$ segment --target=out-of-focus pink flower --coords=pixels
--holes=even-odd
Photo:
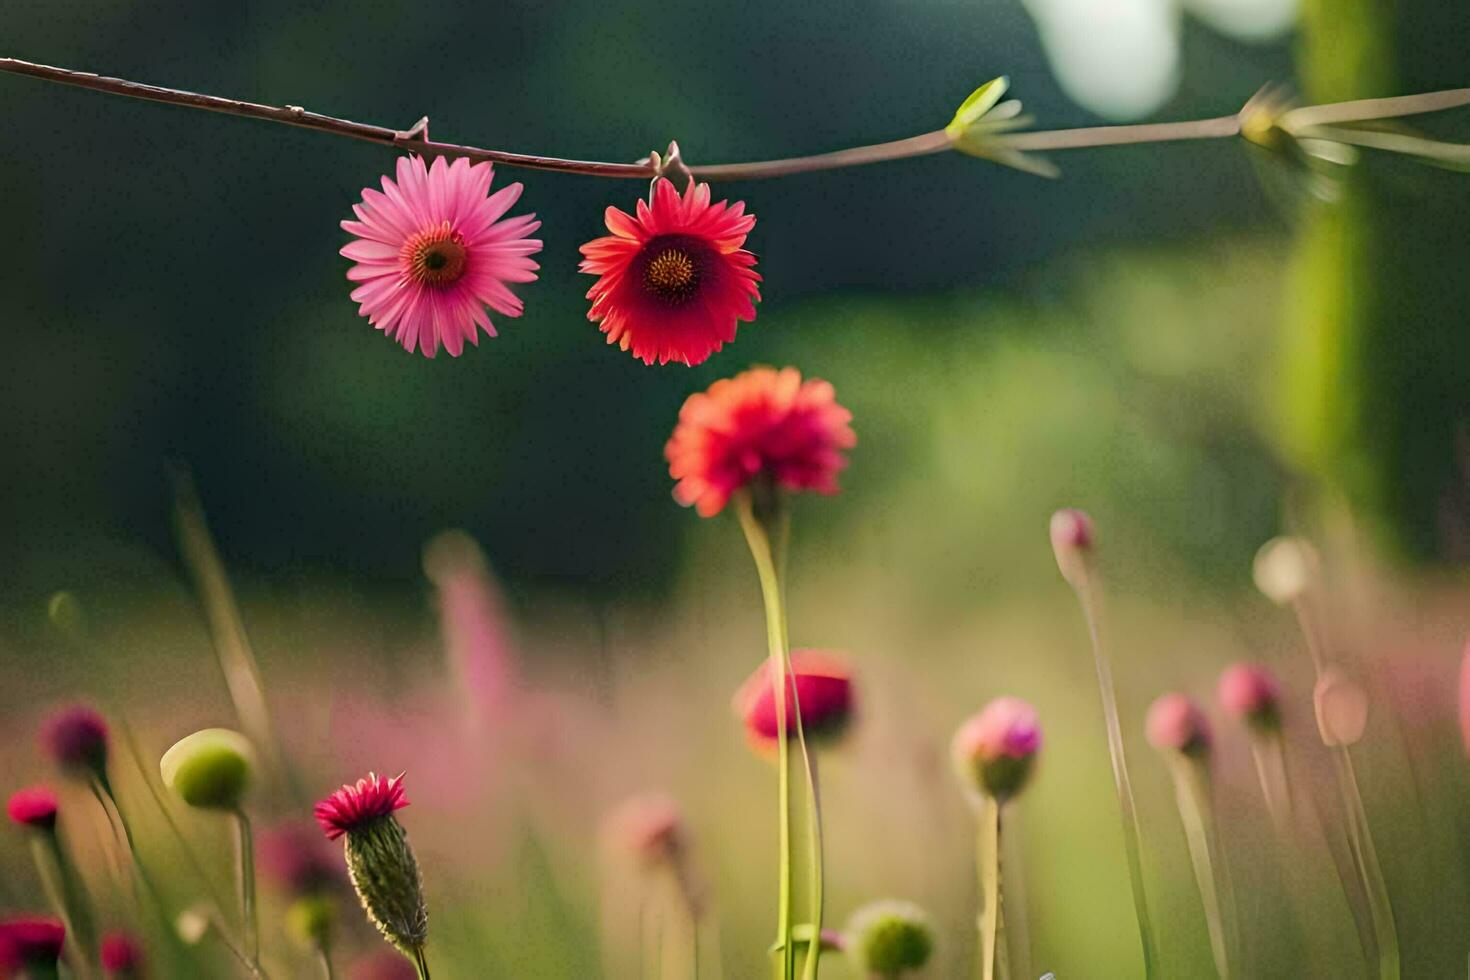
[[[788,731],[794,738],[796,710],[799,705],[803,734],[808,741],[829,742],[837,740],[845,731],[855,710],[854,686],[851,672],[842,656],[832,651],[809,649],[791,651],[791,678],[785,703]],[[752,743],[763,749],[775,745],[778,739],[776,692],[769,661],[765,661],[741,686],[735,695],[734,706]]]
[[[963,777],[984,793],[1003,801],[1019,792],[1031,774],[1033,761],[1042,744],[1042,732],[1035,709],[1030,703],[1016,697],[1003,697],[992,701],[980,712],[961,724],[952,741],[952,753]]]
[[[1314,689],[1314,706],[1322,741],[1329,746],[1351,746],[1361,739],[1366,726],[1369,710],[1369,697],[1365,688],[1337,667],[1328,667],[1319,677]]]
[[[707,518],[720,512],[735,492],[761,479],[788,491],[810,490],[826,494],[838,492],[837,475],[847,462],[843,453],[857,442],[850,425],[851,413],[837,402],[831,384],[814,378],[804,382],[796,368],[757,367],[714,383],[706,392],[691,395],[681,408],[677,425],[664,450],[675,481],[674,499]]]
[[[1049,529],[1051,543],[1059,570],[1066,582],[1079,588],[1085,577],[1087,557],[1093,548],[1095,538],[1094,525],[1089,515],[1078,509],[1063,509],[1054,513],[1051,519]]]
[[[1470,644],[1466,645],[1462,658],[1459,676],[1458,693],[1458,716],[1463,745],[1467,756],[1470,756]]]
[[[262,877],[272,882],[282,891],[293,896],[318,893],[343,883],[340,859],[307,824],[292,822],[279,824],[265,829],[256,836],[257,867]]]
[[[592,302],[587,318],[599,323],[608,340],[647,364],[675,362],[695,366],[735,338],[738,322],[754,320],[759,291],[755,256],[742,247],[756,219],[744,212],[744,204],[711,203],[710,186],[690,181],[682,198],[668,179],[657,180],[650,203],[638,202],[635,217],[610,206],[604,215],[611,234],[583,244],[580,271],[600,277],[586,295]]]
[[[639,864],[650,867],[677,860],[685,845],[686,833],[682,809],[673,798],[661,793],[649,793],[630,798],[611,811],[604,822],[604,838],[613,853],[630,857]]]
[[[410,961],[401,954],[393,950],[383,949],[360,958],[353,963],[348,972],[349,980],[417,980],[417,973]]]
[[[329,840],[333,840],[374,820],[387,816],[409,804],[404,792],[402,775],[388,778],[370,772],[367,777],[360,779],[353,785],[344,785],[338,790],[316,804],[313,813]]]
[[[7,811],[9,817],[14,823],[38,829],[49,830],[55,827],[58,811],[58,798],[50,788],[42,785],[38,785],[17,790],[8,800]]]
[[[43,725],[41,739],[47,754],[63,769],[77,773],[99,774],[105,771],[108,753],[108,729],[105,721],[95,710],[85,705],[74,705],[59,710],[52,714]]]
[[[480,547],[464,532],[452,531],[435,537],[424,550],[424,569],[437,591],[441,630],[450,664],[459,676],[477,722],[483,725],[501,723],[511,710],[510,697],[514,683],[512,651],[500,595]]]
[[[398,159],[395,180],[384,176],[381,192],[368,187],[353,209],[358,219],[342,221],[342,228],[355,237],[340,253],[355,262],[346,277],[361,284],[350,293],[361,315],[412,352],[417,349],[431,359],[441,346],[457,358],[466,343],[478,344],[479,331],[496,336],[487,308],[507,317],[519,317],[524,305],[507,284],[535,281],[538,264],[529,257],[541,250],[542,241],[525,237],[541,225],[532,214],[501,220],[523,191],[520,183],[511,184],[487,198],[493,175],[493,164],[436,158],[430,167],[419,156]]]
[[[1160,751],[1175,751],[1190,755],[1202,755],[1208,751],[1210,743],[1210,733],[1207,719],[1194,702],[1182,693],[1170,692],[1158,697],[1149,708],[1146,720],[1146,732],[1150,744]]]
[[[101,944],[100,953],[101,962],[109,980],[136,980],[144,975],[144,955],[141,945],[130,935],[120,932],[114,932],[104,937]]]
[[[1269,669],[1262,665],[1249,663],[1238,663],[1227,667],[1220,677],[1218,685],[1218,697],[1224,710],[1233,717],[1262,729],[1274,729],[1280,724],[1280,685]]]
[[[31,970],[42,971],[41,975],[53,976],[65,939],[65,929],[61,921],[52,917],[24,915],[0,920],[0,976],[26,976]]]

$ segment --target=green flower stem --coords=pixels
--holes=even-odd
[[[999,961],[1003,959],[998,947],[1003,943],[1001,900],[1001,803],[987,794],[981,801],[978,816],[978,831],[976,851],[977,869],[981,900],[981,908],[978,923],[979,932],[980,974],[983,980],[996,980]]]
[[[259,935],[256,908],[254,851],[253,836],[249,820],[242,809],[237,808],[231,812],[236,828],[236,871],[240,900],[241,928],[246,955],[258,963],[259,955]]]
[[[1368,902],[1378,958],[1378,976],[1383,980],[1397,980],[1401,975],[1400,951],[1390,899],[1377,856],[1350,753],[1346,746],[1335,746],[1332,751],[1339,785],[1343,799],[1353,862]]]
[[[1284,833],[1289,829],[1292,817],[1292,808],[1289,779],[1282,736],[1278,730],[1262,733],[1252,732],[1250,736],[1251,753],[1267,809],[1277,833]]]
[[[1131,787],[1110,665],[1103,643],[1094,576],[1090,568],[1084,571],[1082,579],[1076,590],[1089,630],[1104,715],[1116,791],[1121,809],[1124,843],[1143,955],[1145,978],[1156,976],[1156,957],[1154,937],[1143,880],[1139,823]]]
[[[316,948],[317,957],[324,980],[335,980],[335,973],[329,950],[325,944],[319,944]]]
[[[1175,788],[1177,805],[1184,827],[1193,869],[1205,916],[1212,953],[1219,978],[1226,980],[1231,976],[1231,958],[1222,891],[1223,868],[1217,867],[1209,776],[1207,763],[1178,753],[1171,753],[1168,761]]]
[[[423,946],[416,946],[411,950],[411,955],[419,980],[431,980],[430,973],[425,950]]]
[[[79,976],[91,976],[97,957],[97,942],[88,897],[82,884],[61,845],[55,828],[33,834],[31,842],[32,854],[45,894],[64,926],[79,961],[73,967]]]

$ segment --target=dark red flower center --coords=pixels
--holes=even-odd
[[[464,271],[467,253],[461,236],[452,230],[447,221],[438,226],[422,231],[412,236],[403,244],[402,255],[410,276],[419,283],[430,286],[442,286],[452,283],[460,278]]]
[[[683,304],[697,292],[700,282],[702,248],[684,236],[663,236],[652,241],[645,247],[640,258],[642,283],[649,294],[673,305]]]

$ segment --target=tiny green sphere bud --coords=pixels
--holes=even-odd
[[[248,740],[236,731],[220,728],[200,730],[180,740],[161,757],[160,768],[164,783],[191,807],[229,810],[238,808],[251,779],[254,762],[254,752]]]
[[[295,899],[287,909],[286,918],[287,929],[292,938],[308,949],[328,949],[335,926],[337,907],[334,899],[326,895],[316,894]]]
[[[847,926],[847,950],[860,971],[867,975],[885,978],[896,978],[908,971],[920,969],[931,958],[934,942],[934,929],[928,915],[914,903],[892,900],[882,900],[865,906],[854,913]]]

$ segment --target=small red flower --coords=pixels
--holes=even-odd
[[[144,956],[140,944],[132,937],[126,933],[116,932],[103,937],[100,949],[100,958],[102,966],[110,978],[134,978],[142,975]]]
[[[635,217],[610,206],[605,213],[606,226],[612,234],[583,244],[580,271],[600,277],[586,295],[592,302],[588,315],[613,342],[647,364],[675,362],[696,366],[735,338],[738,321],[753,321],[761,276],[754,271],[756,257],[742,247],[756,219],[744,211],[744,203],[710,202],[710,186],[691,181],[682,198],[667,179],[657,180],[650,204],[639,200]]]
[[[1221,675],[1218,685],[1218,697],[1226,712],[1234,717],[1262,727],[1273,727],[1279,723],[1281,691],[1279,683],[1269,669],[1261,665],[1249,663],[1236,663],[1227,668]]]
[[[852,676],[843,658],[833,652],[799,648],[791,652],[791,682],[785,703],[788,732],[795,733],[796,707],[799,705],[803,734],[808,740],[830,740],[839,737],[846,729],[854,710],[854,693]],[[765,662],[742,684],[735,697],[734,706],[745,727],[748,737],[757,747],[766,748],[775,743],[779,736],[777,722],[776,695],[769,662]]]
[[[11,820],[17,824],[45,830],[53,829],[57,821],[58,801],[56,794],[49,787],[39,785],[20,789],[10,797],[7,806],[7,812]]]
[[[1146,732],[1149,743],[1160,751],[1176,751],[1191,755],[1201,755],[1208,751],[1211,739],[1208,721],[1196,704],[1182,693],[1171,692],[1160,696],[1151,704],[1146,717]]]
[[[18,916],[0,921],[0,975],[7,976],[34,968],[49,968],[53,972],[65,939],[65,928],[59,919],[41,916]]]
[[[717,515],[736,491],[761,478],[789,491],[811,490],[829,495],[838,492],[837,475],[847,462],[842,452],[856,444],[849,411],[836,402],[831,384],[815,379],[803,381],[797,369],[758,367],[715,383],[705,392],[689,396],[680,411],[679,420],[664,450],[675,481],[674,499],[686,506],[694,505],[702,517]]]
[[[108,728],[103,718],[93,709],[84,705],[76,705],[56,711],[44,724],[41,737],[43,746],[56,763],[64,769],[83,772],[100,773],[106,768],[108,748]]]
[[[353,785],[343,785],[340,789],[316,804],[313,813],[329,840],[334,840],[370,822],[387,816],[409,804],[402,785],[402,775],[391,777],[380,776],[370,772],[367,777],[360,779]]]

